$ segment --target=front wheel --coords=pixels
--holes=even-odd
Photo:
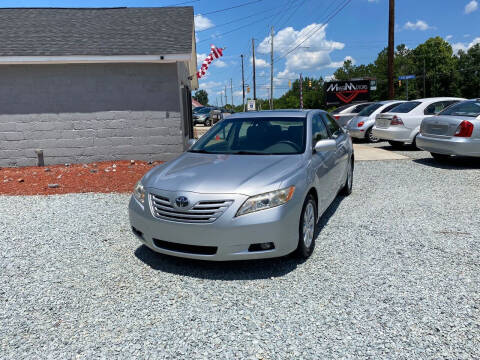
[[[368,142],[373,143],[377,143],[381,140],[372,134],[372,128],[371,128],[369,129],[368,129],[365,136],[368,141]]]
[[[353,158],[351,158],[348,165],[346,182],[340,192],[341,194],[345,196],[349,196],[352,192],[353,184],[353,179],[354,163]]]
[[[317,205],[313,196],[309,194],[306,199],[303,206],[301,215],[300,219],[299,230],[299,236],[298,245],[296,250],[296,254],[301,258],[306,259],[312,254],[315,246],[315,235],[317,219]]]
[[[211,120],[210,119],[206,119],[204,123],[205,126],[211,126],[212,124]]]

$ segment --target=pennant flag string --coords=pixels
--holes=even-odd
[[[223,52],[224,48],[217,48],[213,45],[211,45],[211,50],[209,55],[205,58],[199,71],[197,71],[197,78],[199,79],[205,75],[208,68],[214,59],[217,59],[223,56]]]

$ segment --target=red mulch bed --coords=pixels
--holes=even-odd
[[[135,183],[149,170],[162,162],[158,161],[151,164],[143,161],[135,161],[132,165],[131,161],[108,161],[88,164],[56,165],[40,167],[0,168],[0,195],[43,195],[92,192],[105,193],[115,192],[120,193],[131,192]],[[52,188],[48,185],[57,184],[57,188]]]

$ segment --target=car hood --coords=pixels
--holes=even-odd
[[[303,155],[236,155],[214,154],[202,154],[186,152],[176,159],[170,162],[156,167],[147,173],[142,181],[146,188],[150,188],[169,191],[188,191],[202,193],[233,193],[249,195],[253,195],[278,189],[282,181],[289,178],[297,171]]]

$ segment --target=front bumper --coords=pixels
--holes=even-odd
[[[165,220],[157,218],[152,215],[150,204],[146,204],[145,209],[132,197],[129,204],[129,213],[130,223],[140,241],[154,251],[164,254],[187,258],[220,261],[253,259],[279,257],[289,254],[296,249],[298,244],[299,220],[303,203],[299,200],[300,196],[295,196],[286,204],[273,208],[235,217],[236,212],[248,196],[227,194],[223,197],[235,200],[230,206],[218,219],[211,223],[188,223]],[[274,250],[249,251],[249,245],[270,242],[274,244]],[[192,247],[201,247],[216,248],[214,254],[203,254],[195,250],[191,250]],[[166,249],[158,240],[173,243],[176,249],[182,246],[180,250]],[[147,195],[146,202],[150,201]]]
[[[403,126],[391,126],[387,128],[379,128],[374,126],[372,130],[372,134],[376,137],[380,139],[400,142],[411,143],[412,141],[412,130]]]
[[[417,137],[416,142],[417,147],[429,152],[448,155],[480,157],[480,140],[476,139],[456,137],[438,138],[419,134]]]

